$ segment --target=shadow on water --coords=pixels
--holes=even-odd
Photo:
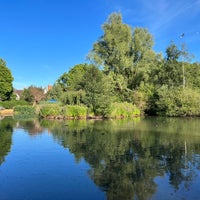
[[[125,120],[86,121],[50,121],[44,120],[40,122],[36,120],[37,121],[18,122],[17,125],[22,127],[29,132],[30,135],[40,134],[45,130],[52,134],[54,140],[65,148],[68,148],[70,152],[74,155],[77,163],[83,159],[92,167],[88,171],[88,175],[99,188],[106,193],[107,199],[151,199],[156,192],[158,187],[155,178],[167,176],[170,184],[175,190],[179,190],[180,186],[184,185],[184,189],[188,190],[192,182],[196,178],[196,173],[200,168],[200,119],[184,118],[185,119],[175,118],[145,118],[147,119]],[[0,158],[1,164],[5,156],[10,150],[12,134],[12,126],[13,122],[2,120],[0,126],[1,132],[0,145],[1,149]]]

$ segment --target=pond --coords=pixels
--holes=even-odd
[[[3,200],[47,200],[96,199],[120,200],[133,199],[143,200],[150,199],[199,199],[200,189],[200,118],[161,118],[151,117],[132,120],[78,121],[40,121],[36,120],[28,121],[18,121],[8,117],[0,120],[0,199]]]

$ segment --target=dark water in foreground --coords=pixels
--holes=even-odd
[[[0,200],[42,200],[46,199],[51,200],[92,199],[96,200],[101,199],[117,200],[136,199],[142,200],[149,199],[199,199],[200,189],[200,119],[196,118],[185,119],[151,118],[132,120],[126,121],[122,120],[104,121],[70,121],[66,122],[52,121],[15,121],[11,118],[5,118],[0,121]]]

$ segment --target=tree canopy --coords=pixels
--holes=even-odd
[[[90,58],[96,63],[103,66],[106,73],[112,71],[116,73],[124,74],[126,68],[129,68],[132,64],[133,57],[132,50],[132,31],[130,26],[122,22],[122,18],[121,14],[115,13],[114,13],[108,17],[108,21],[107,22],[103,24],[104,35],[100,37],[100,38],[95,44],[94,42],[93,48],[90,54]]]
[[[13,78],[11,72],[6,65],[6,62],[2,59],[0,57],[0,101],[10,100],[8,99],[10,99],[13,92],[13,88],[12,84]]]

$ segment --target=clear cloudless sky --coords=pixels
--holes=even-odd
[[[44,87],[49,84],[51,85],[65,72],[69,71],[74,65],[87,62],[86,57],[93,45],[103,33],[101,27],[111,13],[120,11],[123,17],[123,22],[130,25],[134,30],[134,27],[142,27],[147,28],[154,37],[155,44],[153,49],[157,52],[162,52],[164,57],[166,48],[172,40],[180,47],[181,43],[186,43],[189,51],[195,55],[194,61],[200,61],[200,0],[103,0],[75,0],[71,1],[67,0],[0,0],[0,58],[4,59],[14,78],[13,86],[17,89],[21,89],[32,85]],[[179,37],[182,33],[186,34],[183,38]]]

